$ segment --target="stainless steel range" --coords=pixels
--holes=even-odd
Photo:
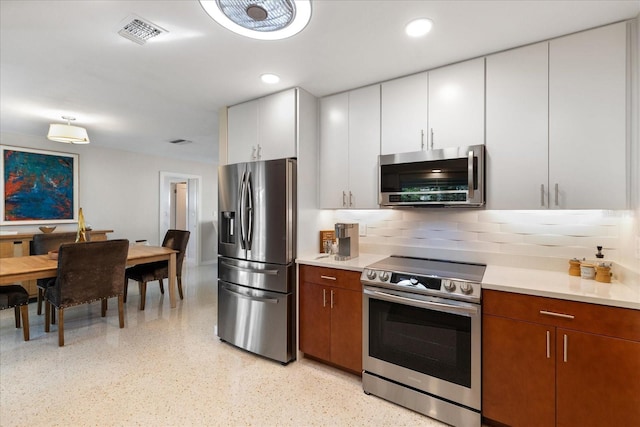
[[[481,283],[486,265],[407,257],[392,256],[365,268],[360,279],[364,287],[363,328],[363,388],[365,393],[375,395],[449,424],[457,426],[481,426]]]

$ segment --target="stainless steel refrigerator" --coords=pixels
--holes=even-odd
[[[285,364],[295,359],[295,300],[296,271],[294,262],[296,254],[296,159],[279,159],[220,166],[218,172],[218,207],[219,211],[218,268],[218,335],[220,339],[241,348]]]

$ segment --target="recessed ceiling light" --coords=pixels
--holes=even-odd
[[[199,0],[206,13],[211,16],[214,20],[226,28],[238,34],[255,39],[268,40],[277,40],[291,37],[304,29],[310,20],[311,14],[311,0]]]
[[[433,23],[430,19],[424,18],[419,18],[421,19],[416,19],[410,22],[406,25],[405,30],[406,34],[411,37],[420,37],[425,35],[432,29]]]
[[[280,80],[279,76],[278,76],[274,74],[267,73],[261,75],[261,79],[264,83],[271,84],[275,84],[279,82]]]

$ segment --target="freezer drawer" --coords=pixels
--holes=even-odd
[[[218,280],[218,336],[223,340],[238,347],[283,363],[287,363],[294,359],[295,335],[295,310],[293,294],[289,293],[285,294],[258,290],[236,285]]]
[[[247,261],[223,257],[218,257],[218,278],[223,281],[243,286],[270,291],[286,293],[291,292],[295,287],[295,263],[289,263],[288,265],[270,264]]]

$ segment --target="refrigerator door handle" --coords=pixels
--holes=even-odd
[[[246,182],[246,172],[243,172],[240,187],[240,206],[238,211],[239,215],[240,233],[240,239],[241,249],[246,249],[246,245],[245,216],[246,216],[245,209]]]
[[[257,269],[245,267],[238,266],[228,263],[224,261],[220,261],[220,263],[226,267],[236,270],[244,272],[261,274],[268,275],[278,275],[278,270],[270,269]]]
[[[248,228],[246,240],[246,245],[248,250],[250,250],[252,246],[253,230],[254,213],[253,212],[253,186],[252,182],[251,171],[249,171],[247,175],[246,182],[247,203],[248,219]]]
[[[267,303],[278,304],[278,299],[272,298],[261,297],[252,295],[246,295],[232,290],[225,287],[221,288],[227,292],[236,295],[236,296],[254,301],[263,302]]]

